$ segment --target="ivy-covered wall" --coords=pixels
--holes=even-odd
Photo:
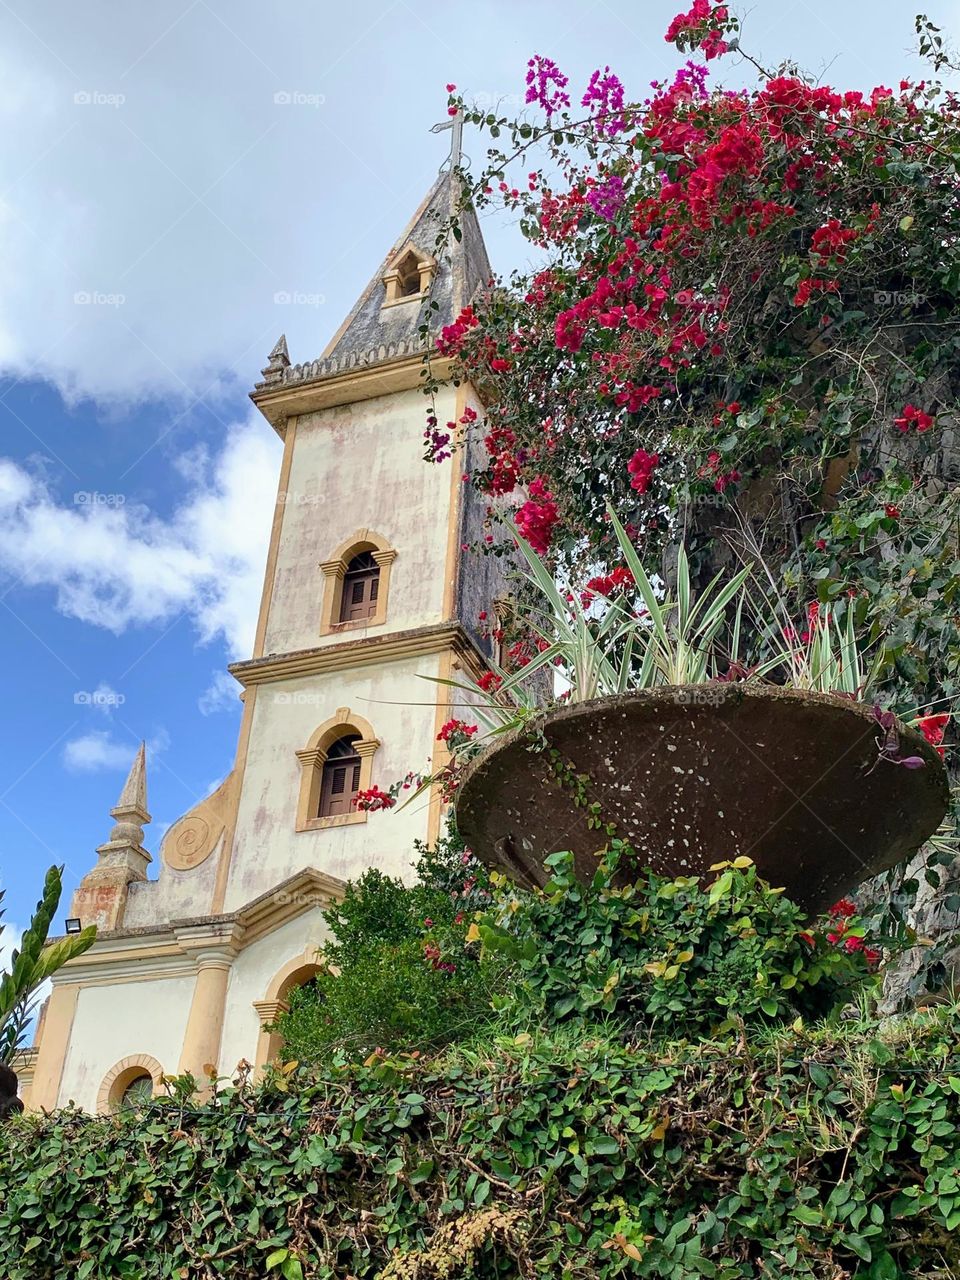
[[[401,1055],[280,1075],[260,1088],[229,1089],[202,1107],[183,1095],[117,1117],[97,1119],[71,1112],[13,1120],[0,1130],[0,1274],[7,1280],[178,1278],[439,1280],[443,1277],[716,1277],[815,1277],[820,1280],[954,1277],[960,1267],[960,1011],[945,1005],[884,1030],[866,1021],[828,1032],[781,1031],[735,1041],[632,1046],[581,1023],[548,1036],[521,1034],[428,1059]]]

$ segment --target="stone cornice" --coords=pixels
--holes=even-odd
[[[452,650],[482,671],[483,660],[469,636],[459,623],[448,622],[401,632],[389,633],[283,654],[276,654],[230,665],[229,670],[244,687],[274,682],[304,675],[320,674]]]
[[[342,897],[345,886],[341,881],[313,868],[305,868],[236,912],[223,915],[175,920],[163,926],[100,933],[92,949],[63,967],[52,979],[54,985],[100,986],[114,983],[192,976],[204,966],[228,967],[233,957],[275,929],[306,912],[327,907]]]
[[[285,435],[287,418],[420,387],[424,377],[424,349],[418,340],[383,346],[360,355],[336,356],[282,369],[273,381],[258,382],[249,396],[281,437]],[[442,381],[449,377],[452,367],[451,359],[437,356],[431,360],[431,375]]]

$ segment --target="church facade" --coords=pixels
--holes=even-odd
[[[320,359],[293,366],[281,337],[251,397],[284,442],[279,484],[253,656],[230,667],[244,701],[235,764],[222,785],[169,828],[158,850],[159,875],[149,879],[143,827],[148,823],[146,761],[142,747],[112,815],[116,824],[74,896],[70,914],[100,931],[93,949],[58,973],[20,1077],[27,1106],[51,1108],[73,1102],[89,1111],[106,1111],[143,1089],[159,1090],[163,1074],[231,1075],[242,1058],[260,1067],[280,1048],[269,1028],[293,988],[317,973],[324,936],[322,909],[342,895],[344,882],[371,866],[408,876],[415,840],[435,841],[443,822],[439,798],[423,799],[386,815],[369,815],[353,803],[358,792],[390,783],[443,754],[436,733],[453,712],[450,688],[430,681],[482,673],[489,650],[477,619],[499,593],[497,561],[462,551],[479,537],[484,505],[460,479],[470,463],[469,448],[446,467],[425,465],[420,455],[428,402],[422,391],[424,318],[435,332],[485,287],[491,274],[479,226],[470,210],[459,215],[461,237],[437,244],[453,206],[457,175],[443,172]],[[435,396],[437,420],[455,422],[481,404],[472,386],[447,384]]]

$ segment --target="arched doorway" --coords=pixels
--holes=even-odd
[[[267,1030],[288,1007],[287,997],[294,988],[305,985],[323,971],[315,951],[297,957],[289,962],[275,975],[268,987],[266,996],[263,1000],[255,1001],[254,1006],[260,1020],[260,1032],[256,1054],[255,1065],[259,1070],[279,1056],[282,1049],[282,1039],[277,1032]]]

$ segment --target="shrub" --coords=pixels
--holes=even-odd
[[[149,1102],[138,1112],[98,1119],[69,1112],[16,1119],[0,1131],[0,1274],[7,1280],[156,1280],[273,1280],[495,1280],[606,1280],[625,1275],[679,1280],[906,1280],[914,1275],[947,1280],[960,1269],[960,1064],[960,1010],[945,1006],[889,1028],[869,1022],[828,1032],[782,1031],[759,1042],[665,1043],[655,1051],[624,1046],[594,1026],[575,1024],[551,1035],[501,1039],[432,1059],[403,1056],[278,1078],[257,1089],[229,1090],[202,1107],[177,1099]]]
[[[855,921],[844,928],[845,946],[835,946],[823,932],[809,932],[803,911],[762,880],[748,858],[717,864],[715,881],[705,886],[696,876],[667,880],[646,871],[635,884],[618,885],[618,871],[635,856],[629,846],[614,840],[590,885],[578,883],[571,853],[556,853],[547,860],[553,876],[542,893],[522,894],[499,880],[494,907],[480,916],[475,933],[487,952],[508,956],[518,969],[511,991],[497,1000],[502,1012],[518,1025],[533,1019],[551,1025],[570,1017],[613,1016],[627,1033],[642,1028],[686,1034],[721,1032],[733,1026],[829,1014],[872,979],[871,962],[877,954],[863,947]]]
[[[327,1057],[340,1046],[361,1057],[380,1051],[435,1047],[465,1035],[489,1012],[492,992],[503,963],[482,958],[464,946],[471,915],[486,898],[486,873],[455,836],[449,836],[433,850],[418,845],[417,882],[411,887],[372,868],[348,887],[344,900],[324,913],[332,938],[324,947],[323,958],[329,969],[291,995],[289,1012],[279,1018],[275,1028],[283,1035],[287,1057],[309,1063]]]

